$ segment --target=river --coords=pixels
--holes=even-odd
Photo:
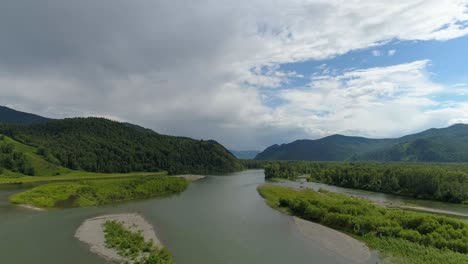
[[[183,193],[162,198],[150,199],[100,207],[84,208],[55,209],[44,212],[36,212],[9,204],[6,197],[20,190],[16,186],[0,187],[0,263],[13,264],[45,263],[70,264],[102,264],[107,262],[88,251],[87,246],[73,238],[74,232],[85,219],[104,214],[114,213],[137,212],[144,216],[149,223],[153,224],[160,239],[173,255],[176,264],[258,264],[293,263],[297,264],[308,263],[346,263],[345,259],[331,252],[325,250],[304,236],[297,228],[292,218],[270,208],[258,194],[255,187],[265,182],[262,170],[251,170],[222,176],[209,176],[204,179],[191,183],[188,189]],[[468,207],[459,206],[459,210],[464,209],[468,214]]]

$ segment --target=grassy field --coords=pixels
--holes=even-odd
[[[468,222],[460,219],[449,217],[382,207],[374,204],[367,200],[352,197],[342,194],[333,193],[322,190],[318,192],[311,190],[300,190],[272,185],[263,185],[258,188],[259,192],[269,205],[283,212],[295,215],[304,219],[322,224],[349,234],[367,243],[370,247],[378,250],[393,263],[468,263]]]
[[[24,154],[29,164],[31,164],[35,171],[35,176],[65,175],[74,172],[74,171],[63,167],[58,165],[58,161],[50,156],[46,160],[46,158],[38,154],[38,149],[21,143],[10,138],[6,136],[1,135],[0,146],[8,145],[12,145],[16,152]],[[20,177],[25,175],[5,169],[0,175],[0,177]]]
[[[154,246],[152,241],[146,241],[141,233],[141,232],[134,233],[124,227],[123,224],[116,221],[108,221],[104,224],[105,242],[107,247],[117,250],[119,255],[132,261],[137,264],[173,264],[173,260],[169,252],[165,248],[160,249]]]
[[[94,180],[71,182],[51,183],[39,186],[27,191],[15,194],[10,197],[11,202],[17,204],[27,204],[42,208],[61,207],[86,207],[144,198],[182,192],[187,188],[188,182],[186,179],[177,177],[140,177],[142,178],[126,179]]]
[[[18,184],[40,182],[66,181],[94,180],[101,179],[107,179],[130,178],[136,178],[150,176],[164,176],[168,173],[164,171],[158,172],[144,172],[122,173],[111,173],[107,174],[103,173],[94,173],[78,171],[72,171],[66,174],[54,176],[25,176],[23,175],[15,177],[2,177],[0,174],[0,184]]]

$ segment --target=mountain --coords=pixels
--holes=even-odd
[[[361,137],[352,137],[340,135],[333,135],[317,140],[298,140],[288,144],[274,145],[269,147],[257,155],[255,159],[260,160],[305,160],[328,161],[336,161],[347,160],[363,152],[368,152],[373,151],[391,144],[392,140],[384,139],[372,139]]]
[[[11,123],[24,125],[35,124],[45,123],[51,121],[52,119],[47,118],[33,114],[23,112],[12,109],[4,106],[0,106],[0,123]]]
[[[335,135],[316,140],[298,140],[288,144],[274,145],[269,147],[257,155],[255,159],[260,160],[304,160],[327,161],[356,161],[360,160],[379,161],[450,162],[468,162],[468,125],[464,124],[457,124],[447,128],[437,129],[433,128],[419,133],[392,139],[373,139],[361,137],[354,137],[339,135]]]
[[[251,150],[243,151],[229,150],[236,158],[241,159],[247,160],[252,159],[254,159],[258,153],[262,152],[261,151]]]
[[[37,148],[42,155],[56,161],[57,164],[73,170],[80,170],[92,172],[115,172],[152,171],[167,170],[170,174],[189,173],[219,173],[236,171],[241,169],[241,164],[230,152],[217,142],[190,139],[190,138],[162,135],[148,129],[126,123],[122,123],[100,118],[69,118],[71,119],[53,120],[43,123],[24,125],[0,123],[0,133],[22,144]]]

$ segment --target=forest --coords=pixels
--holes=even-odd
[[[428,214],[378,206],[367,200],[348,196],[343,194],[334,193],[324,190],[315,191],[310,189],[300,190],[274,185],[263,185],[258,188],[259,193],[266,199],[271,206],[281,209],[285,209],[290,213],[301,218],[353,234],[364,240],[374,241],[374,245],[378,248],[383,243],[399,241],[409,246],[406,248],[394,246],[389,250],[393,254],[401,254],[406,252],[405,260],[409,263],[441,263],[441,259],[445,263],[467,263],[468,259],[468,225],[466,221],[455,218]],[[422,257],[409,251],[409,249],[421,247],[426,253],[433,252]]]
[[[238,171],[242,168],[241,164],[233,155],[217,142],[209,140],[194,140],[190,138],[167,136],[129,124],[116,122],[101,118],[73,118],[69,119],[51,121],[43,124],[22,125],[6,124],[0,124],[0,133],[24,144],[38,148],[38,153],[50,162],[57,162],[61,165],[70,169],[94,172],[112,173],[143,172],[165,170],[171,174],[194,173],[218,173]]]
[[[455,203],[468,203],[468,164],[448,163],[381,163],[359,162],[273,162],[265,165],[265,178],[284,178],[293,180],[302,175],[307,176],[309,181],[313,181],[345,187],[408,196],[420,199],[438,200],[439,201]]]

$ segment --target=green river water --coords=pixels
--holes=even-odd
[[[251,170],[222,176],[213,176],[191,183],[188,190],[180,194],[167,197],[124,203],[116,205],[88,208],[55,209],[44,212],[37,212],[15,206],[8,203],[7,197],[13,193],[20,191],[16,186],[0,186],[0,264],[27,264],[31,263],[64,264],[90,264],[107,263],[103,259],[89,252],[86,245],[76,240],[73,236],[77,228],[85,219],[105,214],[116,213],[137,212],[144,216],[155,228],[159,238],[172,254],[177,264],[277,264],[292,263],[296,264],[309,263],[346,263],[345,259],[322,248],[317,244],[301,234],[294,223],[292,218],[268,207],[256,191],[256,186],[265,183],[263,170]],[[316,188],[321,187],[387,201],[403,202],[404,198],[315,184],[307,183],[309,187]],[[468,215],[468,206],[420,201],[406,200],[412,204],[452,211]],[[300,183],[282,183],[286,185],[297,185]]]

